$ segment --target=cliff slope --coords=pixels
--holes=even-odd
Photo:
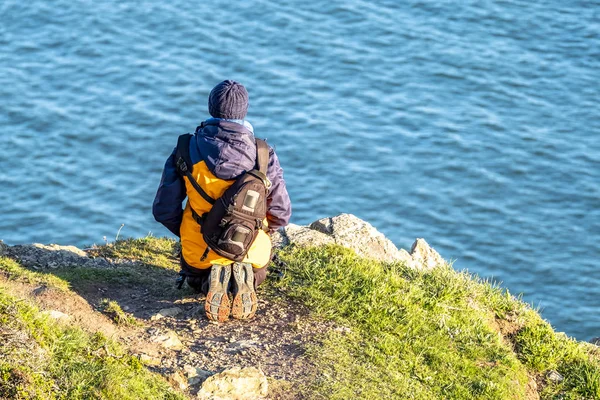
[[[256,398],[287,399],[303,398],[494,399],[600,399],[600,350],[594,345],[578,342],[556,332],[532,308],[500,288],[452,268],[423,240],[417,240],[410,252],[398,249],[367,223],[347,214],[318,221],[307,227],[291,226],[276,236],[276,253],[267,283],[259,288],[259,310],[254,320],[211,324],[203,314],[203,298],[186,289],[176,290],[178,244],[172,240],[154,238],[130,239],[82,250],[71,247],[34,245],[9,247],[0,245],[0,398],[15,399],[25,398],[114,399]]]

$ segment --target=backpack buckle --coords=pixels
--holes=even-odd
[[[187,164],[183,158],[181,156],[177,161],[176,165],[179,170],[184,173],[187,172],[188,169]]]

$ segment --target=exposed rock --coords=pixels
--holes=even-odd
[[[238,341],[233,341],[228,347],[226,351],[232,353],[239,353],[257,348],[258,344],[259,343],[255,340],[242,340]]]
[[[169,376],[169,380],[173,382],[179,389],[184,390],[189,386],[187,378],[180,371],[176,371]]]
[[[105,259],[95,259],[91,258],[82,250],[74,246],[62,246],[54,244],[46,245],[35,243],[33,244],[12,246],[8,248],[7,253],[11,256],[15,258],[27,267],[38,269],[41,268],[55,268],[73,266],[90,266],[97,267],[110,265]]]
[[[251,400],[263,398],[268,394],[268,384],[267,379],[262,370],[252,367],[243,368],[235,367],[212,376],[205,380],[198,394],[198,399],[205,400],[223,400],[227,399],[244,400]]]
[[[367,222],[362,220],[351,214],[341,214],[334,217],[321,219],[314,222],[310,225],[310,228],[324,233],[333,237],[336,244],[352,249],[360,256],[372,258],[390,262],[395,261],[408,261],[410,258],[407,252],[398,250],[396,246],[380,232]]]
[[[149,355],[145,354],[140,354],[139,357],[140,360],[143,364],[151,366],[157,366],[161,364],[161,359],[157,357],[153,357]]]
[[[600,337],[595,337],[590,340],[590,343],[597,346],[600,346]]]
[[[272,240],[275,247],[281,248],[291,244],[302,246],[317,246],[331,244],[335,244],[335,240],[332,237],[305,226],[301,226],[293,224],[289,224],[288,226],[279,230],[279,231],[272,235]]]
[[[33,289],[31,293],[35,296],[39,296],[43,294],[48,291],[48,287],[44,285],[42,285]]]
[[[159,344],[168,349],[177,350],[181,350],[183,347],[183,345],[176,333],[173,331],[168,331],[162,335],[156,335],[151,338],[152,341]]]
[[[0,256],[3,256],[8,254],[8,251],[9,247],[4,242],[0,240]]]
[[[445,264],[444,260],[437,251],[436,251],[422,238],[416,239],[411,248],[411,266],[418,269],[431,269],[436,267],[436,266]]]
[[[546,373],[546,378],[550,381],[556,383],[562,382],[564,379],[564,377],[559,373],[557,371],[551,370]]]
[[[151,316],[151,320],[157,320],[161,319],[165,317],[169,317],[176,316],[183,312],[184,311],[180,308],[179,307],[175,307],[171,308],[162,309],[156,314]]]
[[[42,312],[47,315],[51,318],[58,321],[63,322],[67,322],[71,320],[71,318],[69,315],[57,310],[52,310],[48,311]]]
[[[282,248],[289,245],[306,246],[315,246],[331,244],[337,244],[351,249],[361,256],[389,262],[400,261],[413,268],[420,269],[430,269],[445,263],[441,256],[422,239],[416,239],[410,253],[403,249],[399,249],[379,231],[370,224],[351,214],[341,214],[337,216],[320,219],[307,226],[302,226],[291,224],[271,235],[274,248]]]
[[[203,382],[204,381],[213,374],[212,372],[199,368],[194,367],[190,365],[185,365],[183,371],[187,378],[188,385],[193,386]]]

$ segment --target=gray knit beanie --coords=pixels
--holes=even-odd
[[[210,115],[215,118],[234,119],[244,119],[247,113],[248,105],[248,92],[242,84],[232,80],[225,80],[214,87],[209,95],[208,106]]]

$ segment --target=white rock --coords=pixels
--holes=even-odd
[[[274,243],[279,243],[281,247],[283,247],[292,244],[300,246],[318,246],[336,243],[333,238],[321,232],[317,231],[305,226],[302,226],[291,224],[277,232],[281,236],[281,240],[275,235]]]
[[[334,217],[320,219],[307,226],[302,226],[291,224],[272,234],[271,239],[275,248],[282,248],[289,245],[295,245],[305,247],[310,247],[331,244],[337,244],[351,249],[361,256],[388,262],[401,261],[412,267],[419,268],[429,268],[429,264],[435,263],[434,251],[425,262],[425,267],[421,259],[416,261],[406,250],[398,248],[380,232],[370,224],[351,214],[341,214]]]
[[[153,357],[149,355],[145,354],[140,354],[139,358],[142,363],[146,365],[155,366],[157,366],[161,364],[161,359],[156,357]]]
[[[181,308],[177,307],[162,309],[156,314],[152,316],[151,315],[151,320],[157,320],[161,319],[165,317],[171,317],[176,316],[183,312]]]
[[[48,311],[42,312],[47,315],[51,318],[62,322],[67,322],[71,320],[71,316],[60,311],[56,310],[52,310]]]
[[[334,217],[321,219],[314,222],[310,225],[310,228],[322,232],[331,236],[336,244],[352,249],[360,256],[391,262],[396,261],[408,261],[409,259],[407,252],[402,252],[388,239],[380,232],[370,224],[351,214],[341,214]]]
[[[268,394],[268,384],[267,379],[262,370],[252,367],[243,368],[235,367],[212,376],[204,381],[198,394],[198,399],[205,400],[223,400],[227,399],[244,400],[253,400],[263,398]]]
[[[433,249],[424,239],[420,238],[416,239],[411,248],[411,266],[417,269],[431,269],[436,267],[436,266],[445,264],[445,262],[438,252]]]
[[[168,349],[176,350],[180,350],[184,347],[182,343],[174,331],[168,331],[163,335],[157,335],[152,337],[152,341],[159,344]]]
[[[564,379],[564,377],[559,373],[556,371],[552,370],[547,372],[546,377],[549,380],[555,383],[558,383],[563,381]]]
[[[204,381],[213,374],[212,372],[199,368],[194,367],[190,365],[185,365],[183,371],[187,377],[188,383],[191,386],[196,385]]]

